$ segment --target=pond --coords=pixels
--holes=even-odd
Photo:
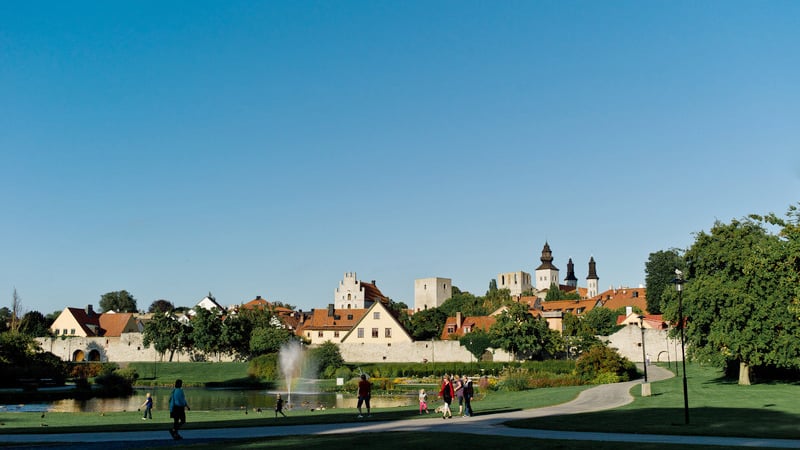
[[[172,388],[162,387],[158,388],[137,389],[132,396],[125,398],[94,398],[87,400],[64,399],[48,402],[14,405],[0,405],[0,412],[112,412],[135,411],[140,408],[145,399],[145,393],[150,392],[154,400],[154,409],[164,411],[168,409],[169,398]],[[228,389],[184,388],[188,402],[193,410],[254,410],[258,408],[265,410],[274,410],[277,391]],[[356,408],[357,398],[354,394],[302,392],[292,393],[290,401],[287,392],[279,392],[288,404],[287,409],[297,408],[314,409],[321,407],[328,408]],[[412,393],[387,396],[372,396],[371,407],[378,408],[412,406],[417,405],[417,395]]]

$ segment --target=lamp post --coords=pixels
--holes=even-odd
[[[684,408],[685,425],[689,425],[689,416],[686,372],[685,357],[684,328],[684,318],[682,310],[682,288],[684,281],[682,277],[682,272],[676,268],[675,272],[676,276],[674,281],[678,294],[679,303],[678,318],[678,326],[680,327],[681,347],[681,355],[683,371],[683,386]]]
[[[647,366],[647,362],[645,344],[645,339],[644,320],[645,316],[642,315],[638,316],[640,325],[642,340],[643,365],[644,369],[644,382],[647,383],[648,381]]]

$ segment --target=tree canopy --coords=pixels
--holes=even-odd
[[[101,311],[106,312],[112,311],[117,312],[129,312],[127,313],[137,312],[137,304],[135,299],[127,290],[122,290],[107,293],[102,295],[99,304]]]
[[[660,314],[663,310],[662,306],[665,302],[664,295],[674,289],[675,268],[685,272],[685,262],[682,253],[677,249],[671,249],[651,253],[645,265],[645,271],[646,275],[645,279],[647,296],[647,309],[650,314]]]
[[[557,332],[549,329],[545,319],[535,317],[529,312],[526,304],[514,302],[509,305],[507,310],[500,314],[490,329],[489,333],[495,346],[514,354],[517,359],[543,359],[545,355],[552,355],[559,351],[563,341]]]
[[[163,299],[159,299],[154,301],[148,308],[148,313],[154,313],[159,312],[164,313],[169,312],[175,310],[175,307],[173,303],[167,300]]]
[[[767,368],[797,368],[800,361],[800,323],[790,310],[798,295],[798,252],[796,237],[797,215],[789,216],[795,220],[783,221],[773,216],[763,217],[754,216],[726,224],[718,222],[707,232],[697,233],[695,241],[685,254],[688,269],[683,297],[683,309],[686,326],[685,332],[688,350],[691,358],[710,362],[728,370],[738,366],[740,384],[750,384],[750,369]],[[665,316],[678,323],[677,303],[673,300],[666,307]],[[781,235],[769,233],[765,227],[766,223],[784,226]]]

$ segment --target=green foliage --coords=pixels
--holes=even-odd
[[[632,379],[636,376],[636,369],[634,364],[625,358],[619,355],[615,350],[603,345],[604,346],[594,346],[583,353],[576,362],[576,373],[582,379],[588,382],[594,382],[598,380],[614,379],[615,381],[626,381]]]
[[[507,391],[522,391],[530,389],[553,387],[576,386],[585,384],[583,380],[573,373],[560,373],[524,367],[508,367],[501,372],[498,382],[495,387],[496,390]]]
[[[44,379],[49,379],[58,384],[62,384],[67,375],[67,369],[65,364],[56,356],[48,352],[41,352],[31,336],[19,332],[7,331],[0,334],[0,387],[14,387],[19,385],[20,380],[27,379],[37,380]]]
[[[587,312],[583,317],[583,321],[591,334],[596,335],[609,336],[617,331],[622,327],[617,325],[618,312],[604,307],[596,307]]]
[[[19,332],[34,337],[41,337],[49,335],[49,328],[52,323],[40,312],[36,311],[30,311],[25,314],[20,321]]]
[[[102,312],[107,312],[111,311],[120,312],[137,312],[137,307],[135,298],[130,293],[124,290],[106,293],[102,295],[99,304]]]
[[[473,355],[476,360],[480,360],[488,348],[492,347],[492,337],[485,331],[478,329],[470,332],[463,336],[459,339],[460,345],[466,347],[469,352]]]
[[[151,319],[145,323],[143,334],[143,346],[148,347],[152,344],[157,352],[162,355],[169,353],[168,361],[172,361],[175,352],[180,350],[188,345],[190,331],[189,327],[181,323],[170,313],[155,313]]]
[[[249,342],[249,347],[251,355],[258,355],[270,353],[275,353],[279,351],[282,345],[289,341],[292,337],[291,331],[283,328],[268,325],[259,327],[253,329]]]
[[[279,378],[278,359],[278,353],[272,353],[256,356],[250,360],[247,373],[251,377],[255,377],[267,380],[276,380]]]
[[[647,296],[646,295],[648,313],[653,314],[660,314],[663,310],[663,306],[670,297],[665,297],[665,294],[669,295],[674,289],[675,269],[685,271],[686,267],[686,263],[680,250],[674,248],[669,250],[650,253],[648,260],[645,265],[645,271],[646,275],[645,279]]]
[[[691,357],[711,363],[720,368],[735,367],[731,362],[744,364],[743,368],[754,367],[795,368],[800,364],[800,324],[790,307],[798,292],[798,244],[792,238],[796,224],[784,221],[782,235],[769,234],[762,223],[751,218],[724,224],[718,221],[709,232],[698,232],[694,243],[686,253],[688,271],[683,297],[683,312],[686,319],[686,341]],[[666,307],[665,316],[678,323],[678,306],[675,301]],[[741,384],[749,384],[749,369],[740,374]]]
[[[222,321],[221,312],[216,309],[210,310],[200,307],[194,308],[195,314],[192,318],[190,336],[194,350],[198,351],[207,356],[218,354],[223,347],[222,334],[223,325]]]
[[[549,329],[547,323],[544,319],[535,317],[529,313],[526,305],[514,302],[500,315],[490,329],[489,333],[495,346],[514,354],[517,359],[542,359],[546,356],[555,354],[563,341],[558,333]]]
[[[341,355],[339,348],[336,344],[330,341],[326,341],[318,347],[311,349],[309,353],[310,357],[316,364],[323,377],[331,378],[338,368],[342,367],[344,364],[344,360]]]
[[[95,378],[95,384],[99,387],[93,391],[99,397],[122,397],[131,395],[133,392],[132,383],[128,378],[117,372],[113,372],[100,375]]]
[[[544,301],[572,300],[580,300],[581,298],[579,293],[575,291],[570,292],[566,292],[562,291],[556,283],[551,283]]]
[[[175,308],[174,304],[167,300],[163,299],[159,299],[154,301],[148,308],[148,313],[167,313],[172,312]]]
[[[409,331],[413,338],[418,341],[424,340],[437,339],[439,338],[448,316],[441,308],[430,308],[415,313],[411,318],[411,326]]]

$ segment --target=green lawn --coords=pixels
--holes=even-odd
[[[739,386],[735,380],[722,379],[720,370],[697,364],[688,364],[687,377],[690,425],[684,425],[684,410],[682,378],[677,377],[651,384],[653,396],[641,398],[638,385],[631,392],[636,398],[633,403],[611,411],[573,415],[568,421],[561,417],[547,417],[516,421],[508,424],[515,427],[578,431],[599,431],[632,433],[731,436],[800,439],[800,383],[774,383]]]
[[[719,371],[690,363],[688,371],[690,426],[683,425],[683,402],[681,378],[677,377],[652,384],[653,396],[645,398],[638,397],[639,385],[631,390],[637,399],[631,404],[615,410],[561,417],[546,417],[512,422],[511,426],[576,431],[590,431],[756,437],[800,439],[800,384],[760,384],[746,387],[721,379]],[[164,429],[170,422],[165,411],[156,411],[154,421],[142,421],[138,412],[106,413],[47,413],[44,419],[33,413],[0,413],[0,433],[37,433]],[[325,411],[291,411],[288,418],[275,419],[270,410],[260,414],[245,414],[241,411],[189,411],[187,429],[222,427],[291,425],[321,423],[351,423],[355,410],[329,409]],[[475,401],[474,408],[478,415],[538,407],[567,402],[587,387],[565,387],[515,392],[491,392]],[[413,420],[419,417],[416,407],[373,409],[373,420]],[[367,437],[346,437],[332,436],[313,440],[337,449],[348,443],[356,445]],[[561,447],[540,446],[537,442],[537,448],[583,448],[574,443]],[[280,441],[260,439],[257,446]],[[291,442],[282,442],[276,445],[293,448]],[[505,438],[492,437],[492,443]],[[592,449],[603,448],[594,443]]]
[[[133,362],[126,365],[136,369],[139,376],[136,386],[172,386],[177,378],[184,380],[184,386],[202,386],[210,380],[218,382],[225,382],[247,378],[248,362],[227,362],[223,363],[203,362],[184,363],[180,362]]]

